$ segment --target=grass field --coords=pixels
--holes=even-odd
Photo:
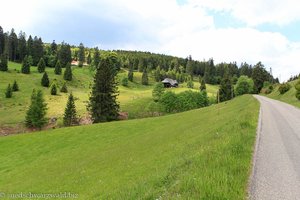
[[[36,67],[31,67],[31,74],[27,75],[19,73],[21,66],[20,64],[9,62],[9,72],[0,72],[0,127],[4,125],[7,126],[15,126],[23,122],[25,118],[25,114],[30,102],[31,93],[34,88],[42,90],[49,108],[47,117],[51,118],[54,117],[59,119],[62,117],[67,100],[68,94],[60,93],[56,96],[51,96],[48,88],[42,87],[40,83],[42,74],[38,73]],[[141,85],[141,73],[135,71],[134,76],[134,81],[129,83],[128,87],[119,86],[120,95],[119,96],[119,100],[121,107],[121,111],[128,112],[129,114],[129,118],[138,118],[147,116],[148,108],[152,101],[152,92],[154,81],[152,77],[149,78],[150,86],[145,86]],[[88,101],[90,90],[90,86],[93,81],[93,72],[88,69],[90,68],[83,68],[73,67],[74,80],[67,83],[69,91],[72,91],[76,99],[75,103],[79,116],[87,115],[86,106]],[[11,83],[16,79],[20,87],[20,91],[13,94],[13,98],[7,100],[4,96],[4,93],[8,84]],[[54,75],[54,69],[48,67],[46,70],[51,81],[55,79],[61,87],[63,83],[63,75]],[[217,86],[207,85],[208,94],[212,96],[216,94]],[[181,87],[176,89],[171,89],[177,92],[187,90],[184,84]],[[118,77],[126,76],[127,72],[123,70],[123,71],[119,73]],[[196,82],[195,84],[195,92],[199,87]]]
[[[159,117],[107,123],[59,129],[5,137],[0,137],[0,186],[1,192],[8,193],[28,192],[37,193],[50,193],[69,192],[78,194],[80,199],[233,199],[237,200],[246,198],[247,181],[250,173],[251,160],[256,132],[256,126],[258,118],[259,104],[251,95],[238,97],[231,101],[196,110]]]
[[[282,101],[290,104],[300,108],[300,102],[295,96],[296,90],[294,86],[296,84],[297,80],[295,81],[289,82],[291,86],[292,86],[290,90],[285,93],[286,94],[281,95],[278,90],[279,86],[279,84],[275,85],[273,92],[267,95],[264,95],[270,98]]]

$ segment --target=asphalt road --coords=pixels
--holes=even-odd
[[[249,199],[254,200],[293,200],[300,199],[300,109],[294,107],[290,105],[264,97],[255,95],[261,105],[261,109],[260,122],[258,130],[256,149],[253,160],[254,168],[250,178],[249,195]]]

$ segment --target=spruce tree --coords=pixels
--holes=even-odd
[[[53,82],[51,85],[50,90],[50,94],[53,95],[57,95],[57,86],[56,82]]]
[[[55,66],[54,74],[55,73],[57,75],[61,75],[62,71],[62,67],[60,61],[58,60]]]
[[[10,84],[9,83],[5,93],[5,97],[7,98],[11,98],[12,96],[12,92],[13,92]]]
[[[134,76],[133,71],[133,67],[130,67],[128,73],[128,80],[132,82],[133,82],[133,74]]]
[[[18,91],[19,91],[19,87],[17,81],[15,80],[13,84],[12,89],[13,92]]]
[[[72,81],[73,76],[71,67],[70,63],[68,63],[64,72],[64,80],[71,81]]]
[[[221,81],[219,92],[219,98],[221,102],[229,100],[233,98],[233,88],[232,84],[231,79],[229,76],[228,72],[225,72],[224,78]]]
[[[68,93],[68,91],[67,87],[66,82],[64,82],[62,88],[61,86],[60,92],[67,93]]]
[[[116,120],[118,116],[119,109],[119,105],[117,102],[117,95],[118,95],[116,79],[117,71],[115,55],[114,54],[110,54],[101,61],[95,75],[94,79],[94,83],[91,94],[88,106],[88,109],[91,115],[92,119],[94,123],[109,121]]]
[[[143,71],[142,78],[142,85],[148,85],[148,77],[147,70],[146,67]]]
[[[99,67],[98,66],[100,62],[100,53],[98,47],[97,47],[93,50],[95,51],[94,54],[93,60],[93,64],[95,67]]]
[[[43,76],[41,80],[41,85],[45,87],[49,87],[50,82],[48,77],[47,72],[44,72]]]
[[[2,54],[0,58],[0,71],[8,71],[8,65],[7,56],[4,54]]]
[[[22,64],[21,71],[23,74],[30,74],[30,64],[27,56],[25,56]]]
[[[200,88],[200,91],[206,90],[206,86],[205,81],[202,77]]]
[[[82,67],[84,62],[85,62],[85,49],[83,44],[81,43],[80,42],[78,55],[79,65],[77,66]]]
[[[65,110],[63,120],[63,122],[65,126],[69,126],[73,125],[77,123],[77,117],[75,104],[73,95],[71,94],[73,93],[71,93],[68,98],[68,100]]]
[[[45,69],[46,65],[44,60],[45,59],[41,58],[38,63],[37,68],[39,73],[41,73],[45,71]]]
[[[43,97],[42,91],[40,90],[37,91],[33,90],[31,98],[31,104],[26,114],[25,123],[27,127],[42,128],[47,122],[46,116],[47,106]]]

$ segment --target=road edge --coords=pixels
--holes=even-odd
[[[260,142],[260,136],[262,128],[262,109],[261,102],[257,99],[255,95],[252,96],[260,103],[260,107],[258,120],[256,132],[256,136],[255,143],[252,156],[251,167],[252,165],[251,173],[248,180],[247,195],[247,199],[252,199],[252,193],[254,189],[255,186],[253,184],[254,176],[256,172],[256,167],[255,169],[256,164],[257,156],[258,147]]]

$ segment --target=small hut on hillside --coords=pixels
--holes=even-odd
[[[165,78],[162,82],[163,83],[165,88],[176,87],[178,87],[178,83],[177,80],[174,80],[169,78]]]

